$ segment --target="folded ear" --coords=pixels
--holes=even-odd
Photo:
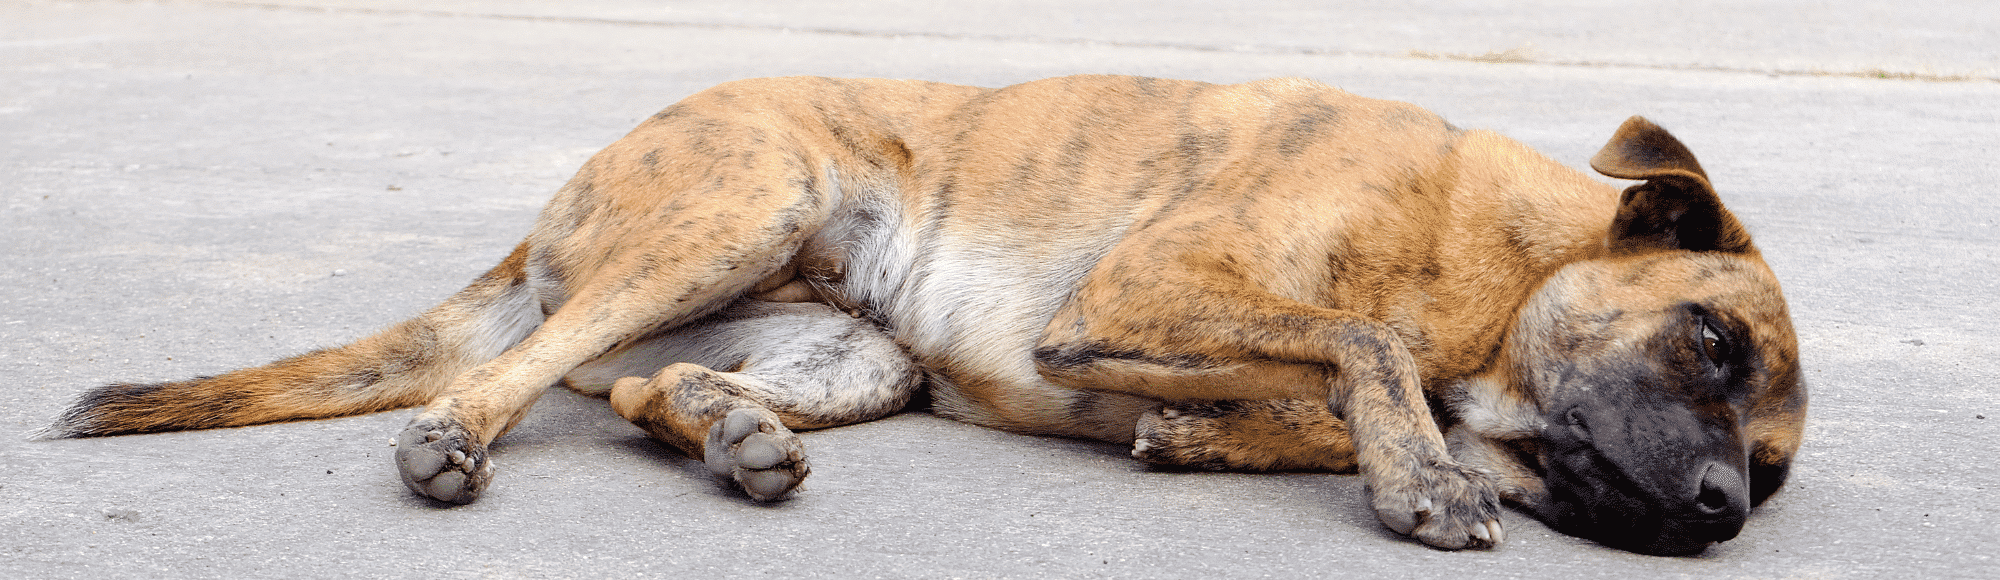
[[[1646,181],[1625,190],[1606,243],[1614,255],[1672,249],[1742,253],[1756,252],[1747,231],[1722,204],[1693,154],[1671,134],[1643,118],[1635,116],[1627,120],[1591,162],[1593,168],[1609,177]]]

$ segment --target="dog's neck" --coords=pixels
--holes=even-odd
[[[1540,419],[1542,414],[1535,406],[1535,400],[1531,393],[1514,393],[1524,387],[1513,381],[1505,365],[1496,365],[1486,371],[1460,380],[1460,388],[1452,389],[1450,397],[1445,401],[1451,408],[1451,413],[1462,426],[1486,438],[1498,440],[1513,440],[1533,437],[1541,430]]]
[[[1603,256],[1607,234],[1618,210],[1620,190],[1557,162],[1511,139],[1486,131],[1467,132],[1457,147],[1456,181],[1461,191],[1455,196],[1465,209],[1480,214],[1468,221],[1499,228],[1504,239],[1518,247],[1518,255],[1535,259],[1535,268],[1550,273],[1564,264]]]

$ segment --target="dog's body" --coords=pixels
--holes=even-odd
[[[1455,548],[1499,543],[1498,499],[1513,501],[1559,529],[1632,550],[1683,554],[1735,535],[1751,507],[1780,486],[1799,441],[1806,399],[1788,316],[1776,281],[1687,150],[1663,131],[1635,117],[1592,163],[1607,175],[1646,181],[1623,194],[1492,133],[1460,130],[1413,106],[1358,98],[1308,81],[1278,80],[1228,86],[1122,77],[1070,77],[995,89],[897,81],[770,79],[724,84],[670,107],[590,160],[546,208],[530,236],[499,266],[427,314],[356,343],[214,377],[154,385],[111,385],[88,393],[51,430],[81,436],[250,424],[429,404],[399,439],[398,466],[413,491],[445,501],[471,502],[491,477],[485,446],[516,423],[551,382],[609,396],[616,411],[765,500],[785,496],[808,472],[795,430],[865,421],[897,411],[926,383],[939,414],[1012,431],[1133,442],[1135,456],[1155,462],[1217,469],[1359,469],[1385,524],[1434,545]]]

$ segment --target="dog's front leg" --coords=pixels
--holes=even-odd
[[[1359,468],[1367,482],[1378,517],[1391,529],[1442,548],[1491,547],[1503,540],[1495,482],[1489,476],[1454,462],[1426,403],[1415,361],[1398,336],[1386,325],[1355,313],[1303,304],[1253,288],[1247,283],[1223,278],[1155,271],[1142,281],[1093,279],[1055,316],[1035,353],[1039,370],[1051,381],[1074,388],[1119,391],[1165,400],[1298,399],[1322,400],[1349,425]]]

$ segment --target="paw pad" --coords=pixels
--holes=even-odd
[[[491,463],[485,460],[485,449],[473,442],[469,432],[462,428],[443,421],[432,420],[414,423],[397,436],[396,460],[402,480],[413,492],[441,501],[465,505],[476,500],[492,477]]]
[[[794,490],[810,472],[801,442],[796,435],[784,427],[776,415],[766,409],[736,409],[712,426],[704,448],[704,462],[711,472],[734,481],[756,501],[776,501]]]

